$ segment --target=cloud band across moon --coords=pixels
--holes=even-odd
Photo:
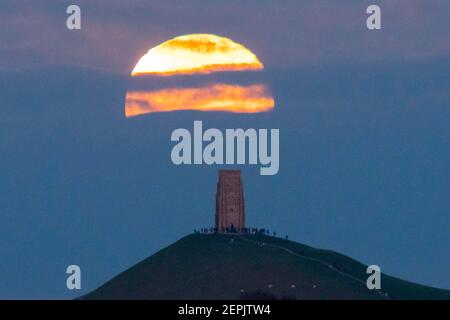
[[[132,117],[155,112],[164,112],[184,110],[213,111],[240,113],[254,113],[272,110],[275,105],[274,99],[268,86],[260,81],[244,84],[239,82],[239,75],[248,72],[260,72],[265,68],[256,55],[242,45],[226,38],[210,34],[191,34],[177,37],[167,41],[149,50],[138,62],[132,72],[132,78],[146,81],[153,83],[173,77],[205,77],[205,81],[200,81],[195,85],[179,85],[175,87],[164,87],[140,89],[129,88],[126,96],[125,109],[125,117]],[[236,77],[234,82],[229,79],[225,82],[215,81],[208,81],[208,74],[225,72]]]

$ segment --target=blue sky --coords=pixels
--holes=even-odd
[[[259,166],[242,166],[249,224],[268,228],[299,242],[338,251],[368,264],[378,264],[388,274],[424,284],[450,289],[449,266],[450,186],[448,182],[450,167],[450,72],[448,59],[450,49],[449,2],[443,1],[378,1],[382,8],[382,31],[369,32],[365,27],[366,2],[342,1],[338,3],[289,1],[277,6],[268,1],[199,2],[133,1],[125,7],[122,1],[79,1],[82,11],[82,31],[65,30],[65,9],[69,2],[42,1],[32,5],[25,1],[3,1],[0,5],[0,177],[0,298],[71,298],[91,290],[121,271],[197,228],[213,224],[215,186],[218,167],[198,166],[175,167],[170,160],[170,133],[178,127],[191,128],[194,120],[202,120],[204,127],[231,128],[280,128],[280,173],[273,177],[259,176]],[[183,112],[125,119],[123,115],[124,99],[129,79],[127,75],[140,56],[153,46],[174,36],[194,32],[217,33],[244,44],[257,54],[266,66],[265,75],[275,95],[275,112],[253,115]],[[79,264],[83,273],[82,292],[67,291],[65,268],[70,264]]]
[[[84,65],[127,74],[141,56],[150,48],[174,36],[182,34],[205,32],[223,35],[242,43],[252,49],[266,65],[275,68],[288,68],[328,62],[351,61],[377,61],[405,59],[412,60],[447,55],[450,49],[448,13],[450,9],[450,3],[445,0],[424,1],[420,0],[400,0],[376,1],[382,8],[382,32],[370,32],[365,28],[366,10],[371,1],[285,1],[276,6],[273,1],[257,0],[238,1],[232,0],[227,2],[194,0],[186,1],[154,1],[132,0],[125,5],[119,0],[98,1],[82,0],[76,2],[82,9],[82,32],[72,32],[65,29],[66,8],[72,1],[41,0],[32,4],[23,0],[13,1],[7,0],[0,3],[1,57],[0,67],[9,68],[51,64],[67,64]]]

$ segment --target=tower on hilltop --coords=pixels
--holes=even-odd
[[[219,170],[219,179],[217,184],[216,201],[216,208],[215,223],[217,232],[221,233],[229,231],[241,231],[245,226],[245,208],[244,203],[243,188],[240,170]]]

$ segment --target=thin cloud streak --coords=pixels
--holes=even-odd
[[[273,2],[263,1],[230,2],[225,4],[217,2],[192,1],[185,3],[169,4],[163,1],[129,1],[126,5],[121,1],[77,1],[82,9],[82,31],[70,31],[65,28],[67,2],[42,1],[31,9],[27,2],[7,0],[0,5],[0,27],[2,31],[0,53],[0,68],[13,68],[54,63],[88,65],[107,69],[114,72],[129,73],[139,58],[152,47],[174,36],[190,33],[207,32],[225,36],[245,45],[259,57],[265,65],[271,68],[288,68],[315,65],[332,61],[384,61],[408,59],[414,60],[450,54],[450,23],[448,17],[450,6],[449,1],[379,1],[382,11],[382,30],[373,32],[367,30],[365,24],[367,3],[355,4],[352,0],[333,3],[326,1],[305,2],[289,1],[280,6],[274,6]]]

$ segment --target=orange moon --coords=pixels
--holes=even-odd
[[[147,90],[128,90],[125,103],[125,114],[126,118],[157,112],[166,112],[184,110],[233,112],[231,113],[252,113],[265,112],[274,109],[274,99],[269,88],[265,84],[257,82],[244,85],[234,82],[239,76],[239,72],[250,71],[261,72],[265,67],[255,54],[242,45],[227,38],[211,34],[190,34],[176,37],[150,49],[146,54],[139,59],[131,74],[133,79],[146,81],[150,77],[157,78],[162,76],[167,77],[174,77],[180,75],[200,74],[200,82],[195,85],[171,87]],[[219,81],[212,82],[206,78],[208,73],[233,72],[233,82],[224,83]]]
[[[138,62],[132,72],[132,76],[145,75],[167,75],[197,73],[209,73],[221,71],[262,70],[264,66],[252,52],[242,45],[227,38],[211,34],[190,34],[173,38],[149,50]]]

